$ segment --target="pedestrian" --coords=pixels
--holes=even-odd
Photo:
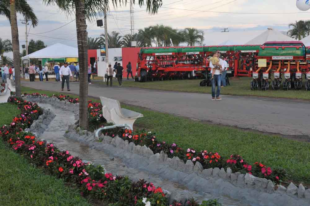
[[[35,73],[36,75],[35,67],[32,63],[31,66],[29,68],[30,81],[32,82],[35,81]]]
[[[42,81],[43,81],[44,70],[43,69],[41,65],[39,65],[38,69],[39,67],[39,73],[38,71],[39,75],[39,80]]]
[[[129,75],[130,73],[133,80],[132,68],[131,63],[130,61],[127,65],[127,80],[129,79]]]
[[[6,64],[3,69],[2,80],[5,84],[7,81],[7,79],[9,75],[9,71],[8,64]]]
[[[76,68],[76,81],[79,81],[79,63],[77,63]]]
[[[10,67],[9,70],[9,79],[11,79],[13,72],[12,71],[12,67]]]
[[[112,87],[113,73],[113,69],[112,68],[110,63],[109,65],[106,72],[107,78],[107,87],[109,83],[109,79],[110,81],[110,86]]]
[[[68,63],[64,63],[64,67],[63,65],[60,69],[60,73],[59,71],[62,81],[62,92],[64,89],[64,85],[66,80],[67,87],[67,91],[70,91],[69,83],[69,79],[70,75],[72,78],[72,73],[69,66],[68,67]]]
[[[49,72],[47,64],[45,64],[44,71],[45,76],[46,80],[47,82],[48,80],[48,74]]]
[[[223,61],[224,68],[223,68],[221,76],[222,86],[222,87],[226,87],[226,78],[228,66],[227,59],[226,57]]]
[[[93,67],[94,68],[93,73],[95,73],[96,75],[97,71],[97,62],[95,60]]]
[[[27,66],[25,69],[25,79],[29,79],[29,68]]]
[[[116,68],[116,76],[118,80],[120,87],[122,84],[122,78],[123,68],[120,64],[119,62]]]
[[[88,69],[88,81],[90,85],[91,83],[91,76],[92,70],[91,72],[92,69],[91,64],[89,64]]]
[[[72,79],[73,81],[73,79],[76,74],[76,65],[75,67],[74,63],[71,63],[69,66],[70,69],[73,76]]]
[[[114,71],[116,71],[118,64],[116,61],[113,67]]]
[[[57,81],[60,81],[60,77],[59,72],[60,68],[57,62],[54,66],[55,80],[55,81],[59,82]]]
[[[12,73],[13,81],[15,81],[15,69],[13,65],[12,69]]]
[[[210,61],[210,63],[211,73],[215,75],[212,76],[211,82],[212,80],[212,100],[221,100],[220,94],[221,82],[221,72],[225,66],[223,61],[224,60],[220,59],[220,53],[221,52],[217,51],[214,56],[215,58],[219,58],[219,64],[215,67],[212,63],[212,61]],[[217,84],[217,90],[215,93],[216,82]]]

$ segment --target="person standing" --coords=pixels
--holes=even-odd
[[[88,81],[90,85],[91,83],[91,78],[92,68],[91,64],[89,64],[88,69]]]
[[[72,74],[69,65],[68,67],[68,63],[64,63],[64,67],[63,65],[60,69],[60,76],[62,80],[62,91],[64,91],[64,85],[66,80],[67,87],[67,91],[70,91],[69,83],[69,79],[70,75],[72,78]]]
[[[9,75],[9,71],[8,64],[6,64],[3,69],[2,80],[2,81],[6,83],[7,81],[7,79]]]
[[[41,65],[39,65],[39,73],[38,71],[39,75],[39,80],[42,81],[43,81],[44,70],[43,69]]]
[[[211,73],[214,74],[212,80],[212,100],[221,100],[220,94],[221,82],[221,69],[222,71],[224,66],[225,66],[222,59],[220,59],[220,53],[221,52],[217,51],[214,56],[215,57],[219,58],[219,65],[218,65],[215,67],[212,63],[212,61],[210,61],[210,65],[209,65],[211,69]],[[217,90],[215,93],[216,82],[217,84]]]
[[[59,72],[60,68],[57,62],[54,66],[54,71],[56,78],[55,80],[58,81],[60,81],[60,77]]]
[[[116,68],[116,76],[118,80],[120,87],[122,84],[122,78],[123,68],[120,64],[119,62]]]
[[[47,82],[48,80],[48,74],[49,72],[47,64],[44,66],[44,72],[46,80]]]
[[[77,63],[76,68],[76,81],[79,81],[79,63]]]
[[[130,61],[127,65],[127,80],[129,79],[129,75],[130,73],[133,80],[132,68],[131,63]]]
[[[116,71],[118,64],[116,61],[113,67],[114,71]]]
[[[29,68],[30,82],[33,82],[35,78],[35,67],[32,63]]]
[[[93,73],[96,74],[97,72],[97,62],[95,60],[93,67],[94,68]]]
[[[226,78],[228,66],[227,59],[226,57],[223,61],[222,59],[223,63],[223,67],[224,66],[222,71],[221,78],[222,83],[222,87],[226,87]]]
[[[13,72],[12,71],[12,67],[10,67],[9,70],[9,79],[11,79]]]
[[[12,69],[12,73],[13,81],[15,81],[15,69],[13,65]]]
[[[72,78],[74,78],[74,75],[76,75],[76,66],[74,65],[74,63],[72,63],[69,65],[69,67],[73,76]],[[73,79],[72,80],[73,80]]]
[[[109,64],[109,65],[106,72],[107,76],[107,87],[109,83],[109,79],[110,81],[110,86],[112,87],[113,72],[113,70],[111,66],[111,64]]]

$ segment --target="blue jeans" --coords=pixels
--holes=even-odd
[[[225,88],[226,84],[226,77],[227,71],[223,71],[221,75],[222,86],[223,85]]]
[[[7,74],[3,72],[2,75],[2,81],[6,83],[7,79]]]
[[[43,81],[43,74],[41,73],[39,73],[39,80],[42,81]]]
[[[56,81],[59,81],[60,80],[60,76],[59,73],[55,73],[56,77]]]
[[[215,88],[216,86],[215,82],[217,82],[217,88],[216,97],[219,97],[220,96],[221,80],[221,75],[214,75],[213,79],[212,80],[212,98],[215,98]]]

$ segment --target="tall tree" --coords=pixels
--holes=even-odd
[[[0,55],[3,62],[4,57],[4,53],[7,52],[14,50],[12,48],[12,44],[10,40],[2,40],[0,37]]]
[[[96,38],[88,37],[88,49],[98,49],[102,47],[100,46],[104,46],[104,40],[103,42],[101,38]]]
[[[152,39],[153,37],[152,32],[150,27],[142,29],[139,29],[137,36],[138,44],[138,46],[143,47],[151,47],[152,45]]]
[[[46,46],[44,42],[40,40],[34,41],[32,38],[29,42],[28,48],[29,54],[30,54],[36,51],[41,50],[41,49],[46,48]]]
[[[98,12],[104,11],[104,7],[108,8],[109,2],[111,2],[116,6],[127,3],[127,0],[65,0],[42,0],[48,4],[55,3],[62,9],[68,12],[75,12],[76,20],[77,37],[79,58],[80,72],[80,94],[79,119],[79,123],[80,127],[86,129],[88,128],[87,103],[88,93],[87,70],[88,59],[87,56],[87,42],[88,38],[87,29],[86,18],[92,19]],[[137,0],[139,5],[142,6],[146,2],[148,12],[149,11],[155,13],[162,4],[162,0]],[[135,3],[135,0],[132,2]]]
[[[129,47],[133,46],[131,44],[132,41],[137,41],[138,39],[138,35],[136,34],[130,35],[132,34],[127,34],[124,36],[123,37],[121,41],[121,46],[124,47]]]
[[[291,28],[288,32],[287,31],[288,35],[298,40],[300,40],[305,37],[308,32],[309,34],[309,29],[307,32],[307,28],[308,30],[306,23],[305,25],[305,21],[299,21],[297,22],[296,20],[296,23],[293,23],[289,24],[289,28]]]
[[[16,12],[20,13],[26,18],[32,21],[32,26],[36,26],[38,22],[38,20],[32,9],[26,0],[1,0],[0,3],[0,15],[4,15],[10,20],[11,26],[12,40],[13,54],[13,58],[15,69],[16,76],[15,80],[16,84],[16,96],[21,97],[20,78],[20,62],[19,41],[18,30],[17,21],[17,17]]]
[[[186,28],[186,30],[185,28],[183,32],[184,42],[185,42],[189,45],[187,46],[195,46],[196,42],[197,43],[200,45],[201,45],[204,39],[204,38],[203,34],[204,35],[203,31],[198,30],[194,28]]]

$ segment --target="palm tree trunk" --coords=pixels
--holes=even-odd
[[[21,97],[20,77],[20,61],[19,42],[19,38],[18,31],[17,20],[15,4],[15,0],[10,0],[10,9],[11,27],[12,38],[13,56],[13,60],[15,69],[15,73],[16,91],[16,95],[17,97]]]
[[[76,11],[76,20],[78,51],[79,55],[80,75],[80,84],[79,93],[80,91],[79,98],[80,99],[79,106],[79,123],[80,127],[84,129],[88,129],[88,107],[87,109],[88,103],[88,77],[87,79],[88,73],[88,63],[87,44],[87,40],[88,38],[86,21],[85,12],[85,0],[81,0],[79,1],[75,1]]]

